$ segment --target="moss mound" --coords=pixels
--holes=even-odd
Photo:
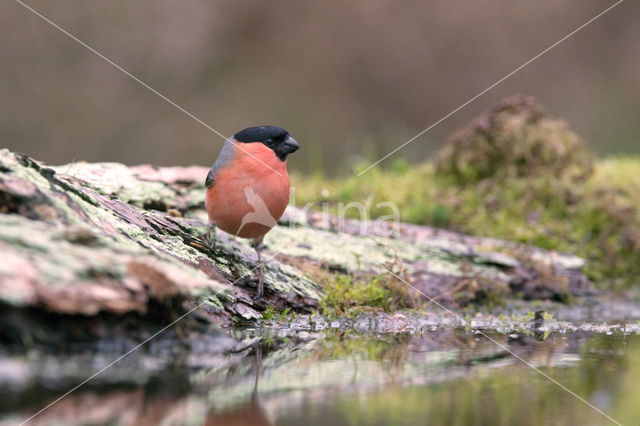
[[[640,182],[636,177],[640,168],[640,158],[614,158],[595,161],[578,136],[562,121],[548,117],[531,97],[518,96],[506,99],[494,108],[475,119],[470,125],[454,134],[439,154],[435,164],[425,163],[388,169],[372,168],[366,176],[335,179],[295,177],[297,202],[301,205],[312,202],[335,213],[339,212],[338,204],[359,201],[365,205],[370,219],[390,214],[389,203],[397,206],[402,221],[434,226],[479,236],[511,240],[548,249],[574,253],[589,260],[586,272],[599,286],[637,285],[640,272]],[[347,215],[360,213],[352,210]]]
[[[473,182],[492,177],[520,177],[546,175],[576,179],[584,179],[591,175],[593,170],[593,159],[581,140],[567,125],[564,121],[549,117],[534,98],[520,95],[504,99],[495,107],[483,113],[464,128],[454,133],[437,156],[436,167],[439,173],[452,176],[460,182]]]

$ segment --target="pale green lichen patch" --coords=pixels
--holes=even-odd
[[[0,301],[18,306],[29,305],[46,305],[52,310],[68,313],[81,313],[90,314],[102,310],[120,313],[132,310],[145,312],[148,297],[162,297],[163,293],[195,298],[207,295],[211,298],[225,290],[227,285],[207,278],[203,273],[167,256],[157,259],[143,252],[102,237],[90,245],[70,242],[60,236],[60,227],[30,220],[17,215],[0,215],[0,243],[5,254],[0,271]],[[146,266],[135,270],[130,269],[133,263]],[[156,284],[146,281],[155,277],[159,280]],[[159,286],[149,293],[148,287]]]
[[[139,180],[131,169],[123,164],[115,163],[90,163],[79,162],[53,168],[59,173],[70,176],[83,182],[83,185],[88,186],[100,194],[114,197],[130,203],[142,205],[147,201],[168,200],[174,201],[176,194],[165,183]]]
[[[336,265],[349,272],[384,270],[384,267],[390,263],[398,261],[405,263],[410,272],[414,272],[418,267],[427,269],[430,273],[451,276],[464,276],[472,273],[508,281],[507,276],[498,269],[484,266],[495,262],[490,258],[484,258],[479,254],[472,256],[464,256],[456,255],[439,247],[432,247],[420,244],[413,244],[400,240],[388,238],[359,236],[325,231],[304,227],[291,228],[287,227],[277,227],[268,235],[267,242],[271,250],[289,255],[314,259],[326,265]],[[468,267],[463,272],[462,265],[466,263]]]

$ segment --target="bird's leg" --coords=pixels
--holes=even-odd
[[[261,298],[263,294],[264,290],[264,273],[262,260],[261,256],[261,252],[264,247],[262,238],[253,241],[251,245],[256,251],[258,259],[258,274],[257,272],[258,280],[258,290],[255,299],[257,300]]]
[[[255,377],[254,386],[252,394],[252,400],[257,399],[258,395],[258,390],[259,378],[262,372],[262,349],[261,342],[259,341],[254,344],[255,358]]]
[[[212,250],[215,246],[217,241],[216,231],[216,227],[213,223],[209,223],[206,231],[204,235],[204,239]]]

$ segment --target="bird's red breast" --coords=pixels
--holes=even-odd
[[[284,212],[289,200],[290,183],[285,161],[279,159],[271,149],[261,143],[235,143],[232,149],[232,153],[225,164],[216,171],[214,184],[208,188],[205,199],[205,205],[210,221],[225,232],[244,238],[260,239],[273,227]]]

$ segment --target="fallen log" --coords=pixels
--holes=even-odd
[[[407,224],[374,226],[372,222],[338,221],[320,214],[291,207],[277,228],[267,236],[266,294],[261,300],[252,300],[256,285],[252,272],[257,265],[255,256],[247,243],[233,237],[221,236],[220,243],[211,248],[202,238],[207,223],[203,206],[206,169],[198,167],[130,167],[115,163],[75,163],[51,168],[25,155],[0,150],[0,310],[34,309],[61,315],[93,316],[103,313],[115,315],[148,314],[152,306],[180,306],[183,311],[199,305],[211,320],[228,324],[232,319],[251,320],[260,318],[266,306],[300,312],[314,312],[323,296],[323,283],[312,278],[301,259],[334,274],[390,271],[428,298],[447,304],[475,303],[492,292],[529,299],[565,300],[568,296],[593,293],[593,288],[581,272],[583,259],[499,240],[472,237],[427,227]]]

